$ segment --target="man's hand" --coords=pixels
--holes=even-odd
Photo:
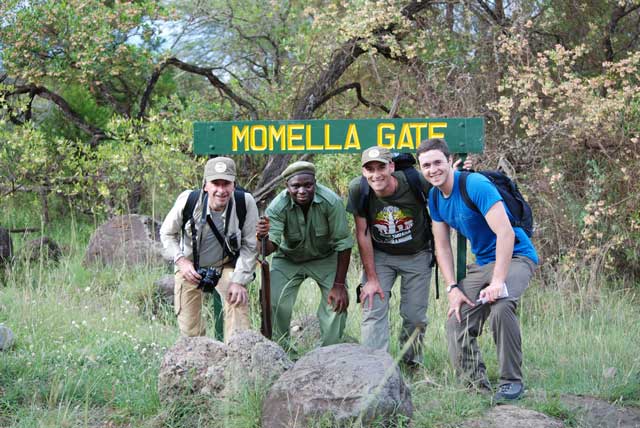
[[[256,228],[256,236],[258,240],[261,240],[268,236],[269,232],[270,226],[269,218],[267,216],[263,216],[259,218]]]
[[[333,307],[335,312],[339,313],[346,312],[349,304],[348,294],[344,285],[345,284],[341,284],[335,283],[330,291],[327,299],[327,303]]]
[[[384,292],[380,286],[379,281],[375,280],[368,280],[361,289],[360,298],[361,303],[364,308],[365,301],[369,298],[369,305],[368,307],[370,311],[373,306],[373,301],[375,294],[379,295],[381,300],[384,300]]]
[[[244,305],[248,303],[248,294],[246,288],[241,285],[237,283],[231,283],[228,289],[227,298],[227,302],[232,305]]]
[[[181,257],[175,262],[178,267],[180,272],[185,280],[195,285],[198,285],[202,277],[198,274],[194,267],[193,262],[185,257]]]
[[[449,309],[447,313],[448,318],[454,313],[459,323],[461,321],[460,311],[461,305],[465,303],[473,308],[475,305],[458,287],[454,287],[448,294],[449,305]]]
[[[493,303],[499,298],[502,291],[504,282],[500,281],[492,281],[489,286],[480,291],[479,298],[486,300],[489,303]]]
[[[473,169],[473,163],[472,158],[468,156],[464,161],[462,168],[464,170],[469,170]],[[461,159],[457,159],[453,164],[453,169],[457,169],[461,162]]]

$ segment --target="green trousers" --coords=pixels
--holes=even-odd
[[[317,311],[322,337],[322,346],[340,343],[348,314],[344,312],[339,314],[333,311],[332,306],[327,303],[327,299],[334,282],[337,264],[337,252],[325,258],[299,263],[295,263],[283,257],[274,256],[271,265],[271,299],[273,334],[274,341],[287,341],[289,337],[289,331],[293,308],[297,297],[300,286],[307,278],[313,279],[319,286],[322,296]]]

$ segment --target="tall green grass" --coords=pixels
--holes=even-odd
[[[194,427],[260,427],[260,411],[266,390],[251,386],[226,403],[212,400],[185,398],[180,405],[162,406],[157,395],[157,376],[163,354],[177,339],[177,330],[172,310],[157,301],[152,282],[167,272],[161,268],[86,268],[81,263],[93,221],[83,223],[69,217],[53,235],[64,245],[66,254],[57,266],[45,260],[28,264],[19,262],[5,274],[5,286],[0,289],[0,321],[13,329],[17,339],[14,348],[0,354],[0,427],[95,427],[99,426]],[[640,344],[638,329],[637,295],[632,291],[612,291],[608,288],[585,289],[558,276],[559,280],[536,278],[522,300],[520,310],[523,334],[525,380],[529,394],[520,404],[572,421],[572,414],[562,407],[557,398],[564,393],[596,395],[623,404],[639,404]],[[455,426],[466,418],[481,415],[491,404],[489,397],[472,393],[456,380],[448,360],[444,324],[447,307],[446,297],[436,301],[432,295],[428,313],[430,322],[425,335],[425,369],[406,376],[411,387],[415,411],[412,427]],[[303,285],[294,310],[294,318],[315,314],[321,294],[315,284],[308,282]],[[349,275],[351,302],[346,332],[351,337],[360,338],[360,310],[356,307],[354,290],[359,278],[358,262],[354,259]],[[498,378],[495,349],[487,329],[479,340],[492,382]],[[401,324],[398,295],[391,300],[391,353],[399,353],[398,333]],[[252,323],[258,330],[257,282],[250,286],[253,303]],[[615,377],[605,374],[610,367],[615,368]],[[327,426],[327,421],[319,420],[316,426]],[[406,421],[399,420],[397,426],[406,426]]]

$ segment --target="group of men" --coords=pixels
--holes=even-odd
[[[400,300],[402,361],[411,368],[423,363],[423,344],[434,250],[447,287],[449,306],[447,328],[449,354],[456,371],[472,386],[480,390],[492,391],[477,343],[484,322],[489,318],[498,353],[500,384],[495,397],[498,401],[518,399],[523,394],[521,337],[516,309],[520,297],[528,285],[538,260],[532,242],[520,227],[512,227],[509,212],[496,188],[481,174],[470,174],[466,181],[466,191],[477,209],[470,208],[461,196],[459,175],[445,141],[438,138],[422,141],[417,151],[420,175],[413,169],[396,169],[392,154],[386,147],[372,147],[361,153],[362,176],[350,182],[347,208],[336,193],[316,181],[316,172],[313,163],[298,161],[288,166],[282,174],[286,188],[267,207],[265,216],[259,217],[255,201],[249,193],[235,191],[235,163],[225,156],[212,159],[206,163],[202,190],[193,209],[186,210],[193,192],[185,191],[178,198],[161,227],[162,242],[175,261],[175,309],[181,334],[188,336],[205,335],[205,327],[201,317],[203,268],[216,268],[220,277],[215,288],[224,301],[225,340],[238,331],[250,328],[246,285],[252,280],[257,254],[257,240],[261,240],[266,254],[273,254],[271,265],[271,303],[274,339],[287,344],[292,311],[300,286],[305,279],[313,278],[323,294],[317,312],[324,347],[342,341],[349,302],[346,279],[353,243],[347,220],[347,211],[353,214],[363,273],[357,296],[362,305],[361,342],[367,347],[386,350],[389,346],[389,301],[396,278],[400,277]],[[450,238],[451,227],[469,239],[476,260],[463,281],[456,284]]]

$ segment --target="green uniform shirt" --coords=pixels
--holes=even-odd
[[[425,216],[426,206],[420,202],[412,191],[404,173],[397,171],[392,174],[398,181],[398,186],[394,194],[384,198],[375,196],[374,190],[370,190],[367,222],[371,233],[372,241],[374,248],[387,253],[397,255],[414,254],[425,249],[430,249],[429,234],[430,223],[428,224]],[[360,176],[350,181],[347,211],[360,217],[366,217],[367,213],[360,210]],[[420,180],[427,195],[431,186],[421,175]]]
[[[294,262],[302,262],[324,258],[334,253],[352,248],[353,240],[348,227],[345,208],[340,197],[328,188],[320,184],[316,183],[315,195],[308,212],[306,220],[302,209],[290,197],[286,189],[281,192],[268,206],[266,212],[270,220],[269,240],[278,246],[275,257],[284,257]]]

